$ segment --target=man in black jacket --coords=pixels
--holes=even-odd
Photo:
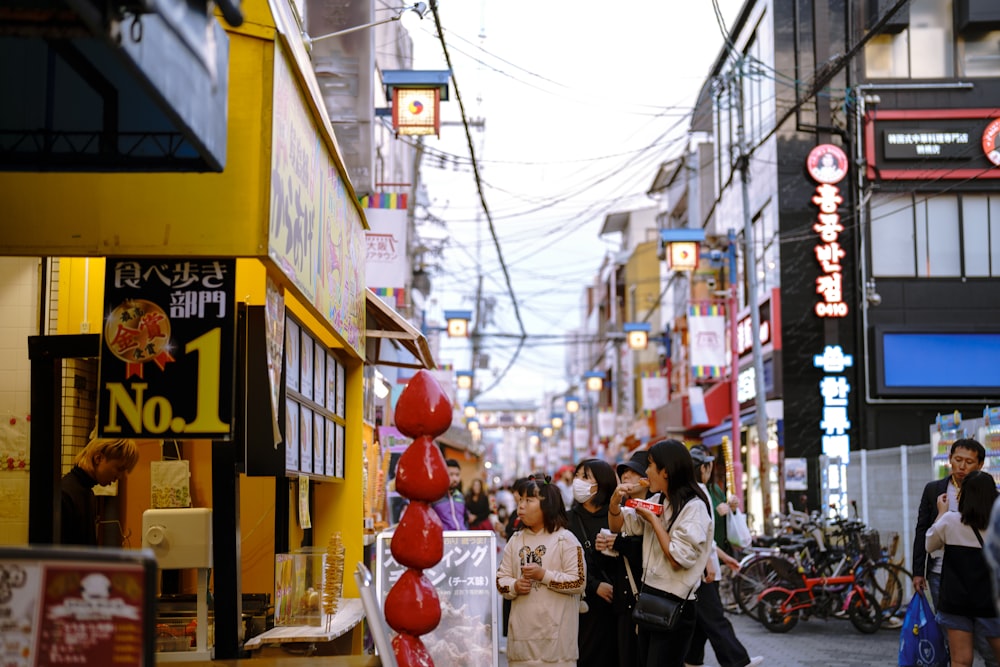
[[[948,477],[928,483],[925,487],[920,502],[913,545],[913,583],[915,590],[922,592],[927,586],[930,590],[932,602],[937,606],[938,590],[940,579],[940,555],[927,554],[925,543],[926,533],[937,517],[937,500],[943,494],[947,494],[950,511],[957,511],[961,485],[966,476],[974,470],[981,470],[985,461],[985,448],[976,440],[969,438],[956,440],[952,445],[949,458],[951,473]]]
[[[931,600],[936,611],[938,604],[940,585],[942,553],[928,554],[926,548],[926,533],[938,516],[937,503],[939,497],[946,496],[950,511],[957,511],[962,482],[968,474],[984,467],[986,451],[982,444],[972,438],[964,438],[955,441],[951,446],[949,458],[951,474],[943,479],[930,482],[924,488],[920,502],[913,545],[913,588],[920,593],[929,588]],[[986,665],[997,665],[995,658],[984,637],[975,635],[975,649],[983,658]]]
[[[61,544],[89,546],[99,546],[97,526],[98,514],[93,488],[98,485],[106,486],[124,478],[137,464],[139,457],[137,446],[133,440],[119,439],[103,439],[93,438],[77,456],[74,467],[61,479]]]

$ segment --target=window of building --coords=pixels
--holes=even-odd
[[[951,0],[909,0],[909,26],[895,34],[884,34],[876,36],[865,46],[865,72],[868,79],[897,78],[947,78],[955,76],[955,42],[953,32],[953,12]]]
[[[991,30],[972,24],[959,31],[954,28],[953,19],[952,0],[912,0],[909,4],[909,26],[894,34],[887,33],[876,36],[865,46],[865,73],[869,79],[977,77],[1000,77],[1000,30]]]
[[[929,197],[918,194],[899,195],[880,194],[872,197],[870,227],[872,274],[877,277],[906,277],[929,278],[964,277],[1000,277],[1000,195],[944,195]]]
[[[764,206],[753,220],[755,256],[757,269],[758,295],[763,296],[769,294],[771,289],[780,286],[780,277],[779,246],[777,228],[777,221],[774,214],[774,207],[769,203]]]
[[[715,116],[715,135],[718,139],[716,146],[716,159],[718,182],[720,189],[727,182],[732,168],[732,157],[731,152],[733,144],[732,137],[733,128],[732,113],[734,105],[732,91],[725,78],[719,78],[719,86],[716,93]]]
[[[957,55],[959,67],[959,76],[970,77],[995,77],[1000,76],[1000,29],[990,31],[969,31],[960,35],[957,44]]]

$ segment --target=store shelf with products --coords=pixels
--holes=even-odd
[[[993,476],[1000,486],[1000,408],[985,407],[982,418],[963,419],[961,414],[957,412],[938,416],[935,422],[930,428],[930,438],[932,457],[932,471],[935,479],[940,479],[950,474],[949,458],[951,445],[957,440],[963,438],[972,438],[983,444],[986,454],[983,470]]]

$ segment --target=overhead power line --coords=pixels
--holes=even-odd
[[[478,195],[497,254],[514,313],[519,326],[521,338],[511,360],[490,386],[480,393],[485,393],[499,383],[516,361],[527,337],[526,331],[521,315],[507,265],[504,259],[498,236],[484,195],[483,186],[469,123],[451,59],[440,18],[437,0],[431,0],[431,8],[438,36],[446,62],[451,73],[453,86],[458,104],[465,133]]]

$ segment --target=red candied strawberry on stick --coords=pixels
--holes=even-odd
[[[406,567],[420,569],[429,568],[438,563],[443,556],[443,528],[438,516],[428,503],[420,501],[412,501],[408,506],[393,534],[390,544],[390,551],[395,560]]]
[[[390,590],[386,598],[384,612],[387,624],[398,633],[393,639],[393,649],[399,667],[434,667],[433,660],[419,636],[438,627],[441,617],[440,601],[437,592],[423,571],[439,562],[443,554],[442,524],[429,505],[447,493],[449,482],[445,461],[433,438],[444,433],[452,422],[452,406],[443,389],[429,372],[420,370],[410,379],[396,404],[395,423],[399,431],[413,440],[396,465],[396,491],[411,501],[393,535],[390,546],[393,557],[407,568]]]
[[[397,464],[395,484],[397,492],[411,500],[419,500],[427,502],[433,502],[439,499],[449,490],[449,480],[446,463],[439,449],[430,436],[418,436],[404,451]]]
[[[399,667],[434,667],[433,661],[426,648],[419,637],[404,633],[395,636],[392,641],[393,649]]]
[[[395,427],[406,436],[414,439],[424,436],[436,437],[446,432],[452,422],[452,406],[447,395],[434,376],[424,370],[420,370],[409,380],[398,401],[395,410]]]

